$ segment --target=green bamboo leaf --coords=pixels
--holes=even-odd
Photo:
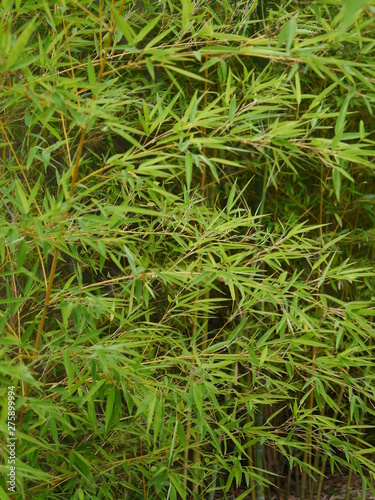
[[[23,213],[26,214],[30,211],[30,206],[27,197],[19,180],[17,180],[15,184],[16,192],[18,199],[19,203],[23,210]]]
[[[310,110],[316,107],[322,103],[327,95],[329,94],[337,87],[338,83],[334,82],[329,86],[322,91],[319,95],[314,98],[309,107],[309,111]]]
[[[150,133],[152,133],[161,123],[166,121],[168,116],[172,114],[172,111],[175,104],[180,96],[178,92],[175,97],[171,100],[170,104],[165,108],[163,109],[160,102],[159,115],[157,118],[153,120],[151,125],[150,128]],[[151,119],[154,115],[153,112],[150,116]]]
[[[171,481],[175,488],[178,493],[179,493],[180,497],[180,498],[184,498],[185,494],[185,492],[184,485],[181,479],[181,476],[176,474],[170,474],[169,476]],[[174,498],[177,500],[177,496],[176,493]],[[171,500],[172,500],[172,496],[171,495]]]
[[[41,182],[44,177],[42,173],[38,178],[38,179],[30,193],[27,203],[29,207],[31,206],[34,201],[36,201],[36,199],[38,192],[39,191]]]
[[[150,31],[152,31],[159,22],[162,16],[162,14],[159,15],[146,24],[135,37],[134,39],[134,43],[135,45],[146,37]]]
[[[87,403],[89,401],[91,401],[95,398],[93,397],[106,382],[106,380],[104,379],[99,381],[94,384],[93,385],[90,390],[83,399],[81,403],[83,405]]]
[[[185,158],[185,163],[186,181],[187,189],[190,190],[191,186],[192,177],[193,171],[193,162],[192,155],[190,151],[187,151]]]
[[[201,390],[201,384],[194,384],[193,387],[193,391],[194,401],[196,405],[197,411],[198,413],[202,415],[203,406],[203,402]]]
[[[92,61],[90,57],[88,57],[87,62],[87,68],[89,80],[90,85],[95,86],[97,83],[95,71]]]
[[[151,77],[154,82],[155,80],[155,73],[154,66],[150,58],[146,58],[145,60],[146,66]]]
[[[4,489],[0,486],[0,499],[3,500],[9,500],[10,498]]]
[[[352,88],[344,100],[342,105],[336,122],[335,129],[335,136],[332,142],[332,149],[335,149],[341,139],[343,133],[345,128],[346,122],[346,116],[348,108],[350,101],[355,94],[357,89]]]
[[[280,32],[277,44],[276,43],[276,48],[277,48],[281,47],[284,42],[286,43],[286,49],[288,52],[291,48],[293,44],[294,37],[297,29],[297,21],[294,19],[290,19],[283,27]]]
[[[338,170],[340,173],[342,175],[352,182],[353,184],[354,182],[354,180],[352,176],[343,168],[336,164],[333,168],[336,170]],[[341,154],[338,154],[337,157],[340,158],[341,158]],[[344,154],[344,157],[346,157],[346,154]]]
[[[159,434],[162,430],[163,422],[164,410],[164,406],[162,398],[159,398],[156,404],[156,406],[154,416],[153,438],[154,446],[156,446],[157,441]]]
[[[7,69],[12,69],[12,68],[22,54],[30,38],[35,30],[36,18],[35,18],[28,22],[12,47],[9,53],[7,58],[6,65]]]
[[[167,28],[169,29],[164,30],[153,39],[147,44],[144,50],[147,55],[151,55],[152,56],[155,52],[154,50],[150,50],[164,38],[168,36],[172,30],[172,28]]]
[[[332,175],[333,184],[337,200],[340,201],[341,183],[341,175],[339,170],[335,168],[333,168]]]
[[[213,83],[209,80],[208,80],[193,72],[185,70],[182,68],[169,64],[164,64],[163,67],[177,73],[187,77],[191,79],[200,81],[204,82]]]
[[[174,429],[172,438],[169,456],[168,463],[168,467],[171,467],[173,456],[173,455],[175,444],[177,434],[178,426],[178,420],[176,417],[175,422]]]
[[[95,406],[94,402],[89,400],[87,403],[87,406],[88,414],[92,429],[96,432],[98,431],[97,424],[97,416],[95,410]]]
[[[181,0],[182,6],[182,28],[183,30],[187,30],[189,28],[190,24],[191,15],[193,11],[194,6],[194,2],[191,0]]]
[[[17,257],[17,270],[19,271],[23,265],[26,259],[27,251],[27,245],[25,240],[23,238],[21,242],[20,241]]]
[[[57,428],[55,420],[51,417],[49,420],[49,427],[51,431],[52,436],[54,441],[57,446],[59,445],[59,441]]]
[[[295,80],[296,92],[296,96],[297,104],[300,105],[301,101],[301,88],[300,79],[298,71],[295,74]]]
[[[128,141],[141,151],[145,151],[145,149],[140,142],[136,140],[133,136],[128,133],[122,128],[116,127],[115,125],[111,125],[111,129],[112,129],[114,133],[122,137],[126,140]]]
[[[148,393],[139,404],[138,407],[135,417],[137,417],[143,413],[145,413],[148,408],[148,407],[151,402],[155,397],[156,396],[152,393]]]
[[[233,96],[230,103],[229,108],[229,117],[231,121],[234,121],[235,117],[236,107],[236,97],[234,94]]]
[[[198,91],[195,91],[193,95],[182,119],[183,124],[189,122],[187,121],[193,122],[196,116],[197,110],[198,101],[197,99],[198,95]]]
[[[336,134],[344,130],[345,126],[346,115],[349,103],[350,103],[351,98],[355,95],[356,89],[353,88],[349,93],[343,102],[336,123],[335,128],[335,132]]]
[[[111,422],[113,415],[113,411],[116,393],[116,388],[112,386],[107,397],[105,413],[105,434],[107,434],[109,429],[109,426]]]
[[[259,362],[259,366],[263,366],[264,363],[267,358],[268,352],[268,348],[266,345],[262,351]]]
[[[117,10],[110,5],[108,1],[108,6],[113,15],[114,18],[117,26],[120,30],[129,44],[129,45],[134,46],[135,42],[136,35],[133,29],[130,25],[124,18],[123,16],[119,14]]]
[[[352,25],[355,20],[357,12],[365,6],[369,2],[366,0],[346,0],[342,11],[343,17],[342,23],[340,27],[340,31],[345,31]]]
[[[153,395],[153,397],[149,403],[148,405],[147,420],[147,431],[148,433],[151,426],[154,415],[155,409],[157,403],[157,399],[156,395]]]
[[[237,180],[232,186],[229,195],[228,194],[227,206],[228,214],[231,211],[236,193]]]
[[[74,375],[74,366],[71,364],[70,359],[70,354],[68,350],[64,350],[63,357],[63,359],[64,365],[68,380],[68,387],[70,393],[70,391],[72,386]]]

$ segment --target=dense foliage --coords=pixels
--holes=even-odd
[[[320,496],[324,475],[331,469],[362,476],[365,490],[374,486],[375,363],[374,358],[374,204],[375,0],[249,1],[2,0],[0,10],[0,117],[1,161],[0,286],[2,430],[6,436],[6,386],[17,387],[17,498],[63,499],[178,498],[268,498],[273,488],[295,487],[302,500]],[[8,449],[3,441],[0,498],[11,498],[6,483]]]

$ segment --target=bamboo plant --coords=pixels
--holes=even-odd
[[[374,424],[374,205],[375,1],[213,1],[33,0],[2,0],[0,8],[0,148],[0,236],[0,290],[2,430],[1,498],[13,498],[7,487],[7,385],[17,388],[17,498],[84,499],[270,498],[275,488],[291,491],[298,483],[301,498],[320,496],[326,476],[335,471],[362,477],[364,496],[367,488],[375,494]]]

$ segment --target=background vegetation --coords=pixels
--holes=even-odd
[[[6,435],[6,386],[17,386],[17,498],[49,499],[182,498],[270,498],[273,488],[296,489],[301,499],[320,497],[324,474],[337,470],[362,476],[364,489],[374,489],[374,299],[375,211],[373,108],[375,100],[375,1],[366,1],[208,1],[2,0],[0,19],[1,240],[0,322],[1,326],[1,428]],[[0,498],[6,498],[7,449],[4,442]]]

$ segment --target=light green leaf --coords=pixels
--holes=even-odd
[[[144,26],[139,33],[135,36],[134,40],[134,44],[136,44],[140,41],[144,39],[151,30],[157,25],[160,20],[162,16],[162,14],[160,14],[160,15],[153,19]]]
[[[264,363],[267,358],[268,352],[268,348],[266,345],[262,351],[259,362],[259,366],[263,366]]]
[[[117,26],[120,30],[129,44],[129,45],[134,46],[136,35],[134,31],[128,22],[119,14],[117,10],[110,5],[108,5],[112,13],[115,20]]]
[[[187,151],[186,154],[185,159],[185,163],[186,179],[187,189],[190,190],[191,186],[192,177],[193,169],[193,164],[192,155],[190,151]]]
[[[88,56],[87,61],[87,66],[89,81],[90,85],[94,85],[95,86],[97,82],[96,77],[95,70],[91,59],[90,56]]]
[[[363,6],[367,5],[368,1],[366,0],[346,0],[342,11],[343,13],[343,19],[342,23],[340,27],[340,31],[344,31],[348,29],[355,21],[357,13]]]
[[[341,180],[341,175],[339,170],[335,168],[333,168],[332,176],[333,182],[333,184],[337,200],[340,201]]]
[[[191,0],[181,0],[182,6],[182,28],[183,30],[187,30],[189,28],[191,16],[194,6],[194,2]]]
[[[286,42],[286,50],[288,51],[292,48],[293,41],[297,27],[297,23],[295,19],[290,19],[283,27],[280,32],[277,44],[276,43],[276,48],[277,48],[281,47],[284,42]]]
[[[298,71],[295,74],[295,80],[296,92],[296,96],[297,104],[300,105],[301,101],[301,88],[300,79]]]
[[[83,406],[86,402],[94,400],[93,399],[95,398],[93,396],[97,393],[100,388],[107,382],[104,378],[93,385],[90,390],[83,399],[81,403]],[[68,368],[70,364],[69,360],[69,356],[67,362],[65,365],[66,370],[70,369]],[[68,362],[68,367],[66,366],[67,364]]]
[[[15,184],[17,196],[23,209],[23,213],[26,214],[29,212],[30,206],[28,200],[21,184],[19,180],[17,180]]]
[[[335,149],[340,141],[345,128],[346,120],[346,116],[348,108],[350,101],[355,94],[357,89],[352,88],[346,97],[343,102],[336,122],[335,129],[335,136],[332,142],[332,149]]]
[[[12,67],[17,61],[19,57],[23,52],[28,42],[34,31],[36,21],[36,17],[28,23],[26,25],[22,32],[19,36],[14,44],[11,49],[8,56],[6,64],[7,69],[11,69]]]

